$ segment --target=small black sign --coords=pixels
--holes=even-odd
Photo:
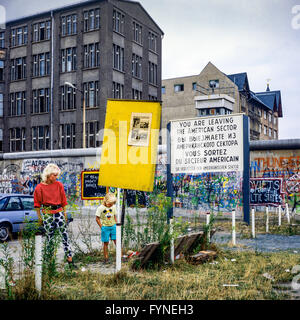
[[[270,205],[277,206],[283,203],[282,194],[283,193],[282,186],[282,178],[250,178],[250,205]]]
[[[96,200],[103,199],[107,192],[107,187],[98,185],[99,171],[83,171],[81,174],[81,199],[84,200]]]

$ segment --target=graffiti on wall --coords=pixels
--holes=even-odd
[[[80,188],[80,174],[84,166],[82,159],[72,158],[73,159],[64,158],[59,159],[51,159],[37,160],[39,159],[21,160],[15,162],[15,163],[3,164],[0,170],[0,193],[4,193],[33,194],[36,186],[41,180],[41,174],[43,170],[48,163],[54,163],[58,165],[61,170],[61,174],[58,179],[60,181],[64,184],[65,190],[67,195],[75,195],[79,196]]]
[[[250,205],[256,205],[254,206],[265,205],[271,205],[276,206],[282,204],[283,202],[282,178],[250,178]]]
[[[264,178],[267,182],[268,178],[278,178],[282,179],[281,202],[280,204],[285,204],[287,201],[291,206],[293,211],[297,210],[297,206],[300,210],[300,156],[298,151],[294,151],[293,153],[289,150],[281,150],[274,152],[276,154],[263,154],[260,152],[253,152],[251,156],[251,160],[250,169],[251,178]],[[274,206],[277,203],[274,201]]]

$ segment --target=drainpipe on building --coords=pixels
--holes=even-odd
[[[51,89],[50,87],[51,94],[50,113],[50,149],[53,150],[53,101],[54,93],[53,95],[54,77],[54,18],[53,11],[51,11],[51,85],[50,83]]]

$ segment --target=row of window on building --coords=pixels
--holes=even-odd
[[[48,52],[32,55],[32,77],[47,76],[51,74],[51,66],[50,53]],[[77,49],[76,47],[61,49],[61,63],[60,70],[62,73],[76,71],[77,69]],[[100,66],[100,52],[99,43],[92,43],[94,44],[85,45],[84,49],[83,68],[94,68]],[[26,57],[21,57],[19,58],[11,59],[10,64],[10,81],[24,80],[27,76],[27,68]],[[124,59],[124,48],[123,48],[113,43],[113,68],[124,73],[124,68],[125,64]],[[132,53],[131,72],[133,76],[141,80],[142,80],[142,57]],[[148,83],[158,86],[158,65],[150,61],[148,63]],[[0,61],[0,81],[4,81],[4,61]]]
[[[30,129],[31,131],[31,151],[46,150],[50,150],[50,130],[49,126],[35,126]],[[59,128],[59,149],[70,149],[76,147],[76,123],[67,123],[65,124],[61,124]],[[26,151],[27,128],[9,128],[9,142],[10,152],[18,152]],[[99,121],[91,121],[86,123],[86,147],[100,147],[100,142],[98,134],[99,130]],[[0,146],[2,151],[3,134],[3,130],[0,128]],[[82,127],[81,130],[82,133]]]
[[[209,80],[208,84],[209,88],[219,88],[219,80]],[[185,84],[175,84],[174,87],[174,92],[183,92],[185,90],[184,85]],[[197,86],[198,86],[197,82],[193,82],[191,87],[192,91],[197,91]],[[166,90],[165,86],[162,86],[162,94],[165,94],[166,92]]]
[[[50,100],[51,96],[50,92],[50,88],[41,88],[32,90],[31,102],[32,101],[30,113],[33,114],[47,113],[50,109]],[[9,109],[8,116],[18,116],[25,115],[27,112],[26,106],[27,102],[26,95],[26,90],[21,92],[14,92],[9,94]],[[86,108],[96,108],[100,106],[99,95],[99,81],[92,81],[83,83],[83,89]],[[71,110],[76,110],[76,90],[68,85],[60,86],[60,95],[59,109],[60,111]],[[112,93],[111,97],[115,99],[124,99],[124,85],[113,81],[112,86]],[[143,98],[142,91],[132,88],[132,99],[140,100]],[[3,117],[3,95],[1,92],[0,97],[0,117]],[[157,100],[157,97],[152,95],[148,95],[148,100]]]
[[[32,41],[37,42],[51,39],[51,21],[49,20],[32,24]],[[100,28],[100,8],[83,11],[83,31],[86,32],[96,30]],[[72,14],[70,15],[62,16],[61,19],[60,34],[63,36],[68,36],[78,34],[78,19],[77,14]],[[14,47],[28,44],[28,25],[11,29],[10,40],[10,46]],[[125,15],[121,12],[117,10],[113,10],[113,30],[119,34],[124,35],[125,29]],[[133,20],[132,27],[132,40],[143,46],[143,25]],[[158,36],[154,31],[148,31],[148,46],[151,51],[157,52]],[[5,31],[0,32],[0,48],[5,48]]]

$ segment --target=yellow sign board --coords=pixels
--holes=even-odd
[[[107,105],[106,116],[101,156],[98,185],[107,186],[144,191],[153,191],[155,171],[161,116],[161,103],[153,101],[125,100],[108,100]]]

